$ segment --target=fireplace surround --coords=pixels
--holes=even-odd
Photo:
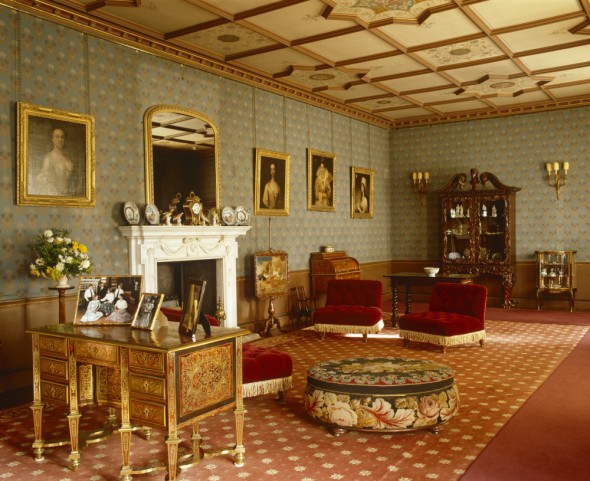
[[[143,292],[158,293],[157,276],[158,262],[179,262],[210,259],[215,259],[216,271],[216,295],[222,299],[227,317],[225,327],[237,327],[237,297],[236,268],[238,253],[238,237],[245,235],[252,227],[250,226],[145,226],[120,226],[119,230],[124,237],[128,239],[130,273],[134,275],[143,275]]]

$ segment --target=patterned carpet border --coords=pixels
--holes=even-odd
[[[282,403],[270,395],[246,399],[245,444],[246,454],[244,467],[237,468],[226,456],[207,459],[195,467],[179,474],[179,480],[223,481],[232,479],[282,481],[366,480],[399,481],[457,481],[488,443],[565,358],[588,331],[589,327],[500,321],[488,321],[486,327],[488,338],[483,350],[477,343],[451,348],[444,354],[434,346],[416,343],[405,349],[395,329],[388,327],[365,343],[360,336],[327,335],[322,341],[312,328],[256,341],[258,345],[274,347],[291,355],[294,362],[293,386]],[[424,430],[403,434],[353,431],[338,437],[312,421],[305,411],[303,400],[307,368],[317,362],[333,359],[379,356],[401,357],[432,360],[453,367],[461,398],[459,413],[438,436]],[[113,481],[117,479],[121,461],[120,439],[117,434],[103,443],[93,444],[82,450],[82,464],[75,474],[66,468],[67,446],[45,449],[45,461],[37,462],[32,457],[32,415],[27,406],[0,412],[0,478],[21,480],[70,481],[85,479],[96,481]],[[204,448],[232,445],[235,441],[234,415],[230,412],[225,412],[200,422]],[[166,458],[165,431],[155,430],[150,441],[133,435],[131,448],[133,465],[143,465]],[[68,430],[63,407],[49,405],[46,410],[44,435],[51,439],[67,436]],[[104,416],[105,408],[84,408],[80,429],[91,429]],[[183,427],[181,454],[190,451],[190,427]],[[133,479],[158,480],[165,478],[161,472],[151,475],[136,475]]]

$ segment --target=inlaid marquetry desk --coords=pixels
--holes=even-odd
[[[81,462],[80,448],[84,445],[102,439],[95,433],[88,437],[79,432],[81,413],[80,406],[93,403],[109,406],[110,415],[107,424],[113,429],[117,424],[114,408],[120,408],[120,431],[122,447],[122,465],[119,476],[122,481],[130,481],[133,475],[152,471],[167,470],[167,480],[177,480],[178,469],[184,469],[200,462],[204,458],[222,454],[232,454],[236,465],[241,466],[244,460],[243,429],[245,411],[242,396],[242,336],[250,332],[244,329],[216,327],[208,339],[200,328],[195,338],[180,335],[177,328],[165,325],[153,331],[132,329],[128,326],[84,326],[68,324],[60,324],[31,329],[33,352],[34,401],[32,405],[35,439],[32,445],[35,458],[41,461],[45,447],[70,444],[69,465],[75,471]],[[234,408],[236,427],[236,445],[205,451],[199,445],[198,421],[219,412]],[[142,430],[148,438],[153,427],[167,429],[167,462],[157,466],[143,467],[132,467],[130,457],[132,432]],[[53,442],[44,440],[42,432],[43,400],[69,405],[69,440]],[[192,453],[179,459],[178,448],[181,441],[177,429],[188,424],[192,425]],[[114,430],[107,427],[104,434]]]

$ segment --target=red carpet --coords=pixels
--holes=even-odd
[[[225,457],[208,459],[178,477],[184,481],[197,479],[216,481],[237,479],[291,481],[317,481],[331,479],[347,481],[374,480],[400,481],[455,480],[527,480],[521,473],[528,470],[524,462],[541,463],[530,453],[519,455],[511,442],[497,447],[486,465],[487,454],[503,435],[532,402],[524,403],[547,388],[546,396],[561,414],[554,421],[539,417],[537,410],[525,425],[516,425],[515,430],[536,434],[531,428],[546,428],[578,419],[585,408],[581,400],[564,405],[559,399],[562,384],[551,387],[552,378],[535,393],[543,383],[560,364],[588,331],[588,327],[490,321],[487,327],[489,338],[484,350],[475,344],[450,349],[445,355],[430,346],[417,344],[410,349],[403,348],[395,330],[388,329],[364,342],[358,337],[328,336],[323,342],[310,330],[261,340],[262,345],[274,345],[292,356],[295,364],[293,387],[282,405],[269,396],[248,399],[245,432],[246,459],[243,468],[236,467]],[[454,368],[461,396],[460,414],[448,424],[438,436],[423,431],[407,434],[384,434],[352,432],[337,438],[310,420],[303,408],[303,393],[307,366],[319,361],[338,358],[383,355],[436,360]],[[68,446],[47,449],[44,462],[35,462],[31,456],[32,419],[28,407],[0,412],[0,479],[57,481],[84,480],[116,480],[121,462],[118,435],[103,443],[90,445],[82,451],[82,464],[77,473],[65,469]],[[201,433],[207,448],[231,443],[234,436],[233,413],[223,413],[202,423]],[[132,463],[139,464],[162,458],[165,452],[162,432],[155,432],[151,442],[134,436],[132,444]],[[68,434],[62,408],[47,409],[45,436],[49,438]],[[541,456],[541,449],[530,436],[520,434],[515,443],[525,453],[529,447]],[[93,420],[91,413],[102,413],[99,408],[84,411],[87,429]],[[134,479],[163,479],[164,473],[137,475]],[[568,473],[576,474],[581,467],[565,457],[564,462],[570,464]],[[519,478],[510,478],[510,467],[521,463]],[[574,361],[573,367],[582,372],[589,361]],[[184,428],[183,449],[189,449],[188,428]],[[542,478],[535,472],[535,479],[585,479],[580,477]],[[542,398],[538,408],[548,409]],[[566,446],[555,452],[560,453],[573,446]],[[585,356],[589,349],[585,341]]]
[[[460,480],[464,481],[590,481],[590,467],[587,462],[590,445],[590,415],[588,399],[590,392],[590,377],[587,370],[590,365],[590,334],[586,334],[575,350],[571,353],[549,378],[531,397],[518,412],[494,438]]]

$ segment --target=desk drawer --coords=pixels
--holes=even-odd
[[[67,360],[61,360],[41,357],[40,362],[40,374],[43,379],[53,379],[59,381],[66,381],[69,379],[68,370],[68,364]]]
[[[93,364],[105,366],[118,366],[119,362],[118,347],[114,345],[109,345],[100,343],[76,340],[75,343],[75,349],[76,361],[79,363]]]
[[[41,355],[46,355],[57,356],[63,358],[67,358],[67,339],[63,338],[59,338],[52,336],[48,336],[41,335],[39,338],[39,348]]]
[[[166,427],[166,406],[164,405],[131,398],[130,401],[130,417],[132,424],[139,425],[147,425],[155,427]]]
[[[130,396],[136,397],[149,398],[155,401],[159,401],[164,402],[166,399],[166,382],[164,379],[150,376],[131,373],[129,376],[129,386]]]
[[[165,356],[163,353],[140,350],[131,348],[129,351],[129,366],[131,371],[138,372],[150,372],[160,374],[165,374]]]
[[[45,401],[50,400],[65,404],[69,404],[69,386],[57,383],[42,380],[40,384],[41,392],[41,399]]]

